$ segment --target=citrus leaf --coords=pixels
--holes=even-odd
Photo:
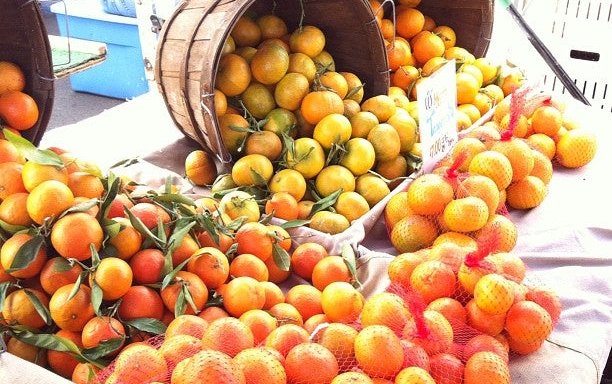
[[[255,182],[253,183],[256,185],[261,185],[259,186],[267,185],[268,182],[267,181],[259,172],[252,168],[250,168],[250,173]]]
[[[77,204],[67,209],[62,213],[60,217],[62,217],[70,213],[81,212],[85,212],[94,207],[99,203],[99,200],[94,198]]]
[[[1,283],[0,284],[0,313],[3,309],[4,305],[4,303],[9,287],[13,284],[10,282],[3,282]]]
[[[90,250],[92,262],[92,265],[94,268],[98,266],[100,262],[100,257],[93,243],[90,243]]]
[[[125,208],[124,210],[134,228],[142,234],[145,238],[151,240],[158,248],[165,249],[165,241],[164,241],[153,234],[144,224],[141,220],[132,213],[129,209]]]
[[[80,355],[80,349],[72,341],[54,334],[47,334],[43,333],[39,334],[23,329],[13,329],[13,333],[14,337],[23,342],[40,348],[63,352],[71,352]]]
[[[172,178],[169,176],[168,175],[165,179],[164,188],[164,193],[167,194],[172,194]]]
[[[349,99],[356,94],[362,89],[363,89],[365,84],[361,84],[359,85],[354,87],[350,89],[346,96],[344,97],[345,101],[347,99]]]
[[[80,288],[80,286],[82,282],[87,276],[89,272],[87,271],[82,271],[78,276],[70,293],[67,299],[67,301],[71,300],[76,295]]]
[[[52,325],[52,320],[48,308],[43,305],[37,296],[28,289],[24,289],[24,292],[34,307],[45,323],[47,325]]]
[[[183,269],[186,264],[190,261],[190,258],[189,258],[185,260],[165,276],[162,282],[161,289],[165,289],[167,286],[171,284],[175,277],[177,273]]]
[[[176,222],[174,230],[168,241],[168,252],[174,252],[180,245],[184,238],[189,232],[196,223],[195,221],[190,221],[181,219]]]
[[[44,243],[44,237],[41,235],[34,236],[23,244],[16,254],[12,262],[10,267],[5,271],[8,273],[18,271],[27,268],[34,260],[41,247]]]
[[[18,225],[9,224],[2,220],[0,220],[0,228],[10,234],[14,234],[20,231],[27,229],[27,227]]]
[[[174,312],[175,317],[177,317],[184,314],[186,305],[185,292],[183,288],[184,286],[183,284],[179,290],[177,298],[175,303]]]
[[[182,290],[184,290],[184,296],[186,301],[190,306],[193,312],[197,314],[199,311],[193,300],[193,298],[186,284],[182,284]]]
[[[168,247],[166,232],[164,227],[164,223],[162,221],[160,217],[158,217],[157,220],[156,232],[157,232],[156,236],[161,240],[164,245],[164,249]]]
[[[86,162],[76,159],[75,162],[78,167],[79,167],[80,171],[84,172],[97,177],[101,179],[103,178],[103,175],[101,169],[95,164],[90,162]]]
[[[110,169],[120,167],[128,167],[135,164],[139,163],[141,160],[140,158],[136,157],[134,158],[124,159],[114,164],[109,167]]]
[[[273,245],[273,259],[277,267],[283,271],[290,271],[290,257],[286,250],[282,248],[279,244],[275,243]]]
[[[164,333],[166,329],[166,325],[158,319],[150,318],[140,318],[132,320],[126,322],[127,325],[132,327],[140,331],[141,331],[157,335]]]
[[[96,279],[92,279],[91,294],[91,300],[94,311],[97,316],[100,316],[100,308],[102,301],[103,297],[103,293],[101,288],[95,280]]]
[[[119,349],[122,345],[124,341],[124,337],[119,337],[101,341],[99,345],[93,348],[83,349],[82,354],[86,359],[97,360]]]
[[[66,259],[62,258],[58,258],[53,264],[53,272],[59,272],[59,273],[63,272],[67,272],[72,269],[73,265]]]
[[[288,229],[300,227],[308,225],[310,222],[310,220],[291,220],[285,222],[280,225],[280,227],[284,229]]]
[[[120,231],[122,228],[121,229],[121,224],[114,220],[107,220],[104,226],[104,230],[110,239],[111,238],[115,237]]]
[[[110,208],[111,204],[117,195],[121,184],[121,179],[116,177],[112,172],[109,172],[106,182],[107,192],[102,200],[100,211],[98,217],[100,219],[104,219],[108,216],[108,212]]]
[[[334,205],[337,200],[339,195],[342,193],[342,189],[339,189],[334,192],[328,196],[319,200],[313,204],[311,211],[311,215],[312,215],[317,212],[324,210]]]
[[[166,193],[155,196],[151,196],[151,200],[158,202],[168,202],[173,203],[184,204],[190,206],[196,206],[194,200],[182,194],[174,193]]]
[[[6,139],[14,145],[24,157],[35,163],[60,167],[64,167],[64,164],[61,158],[55,153],[49,150],[42,150],[38,148],[26,139],[14,133],[7,129],[3,129],[3,133]]]
[[[353,283],[357,288],[361,285],[358,279],[357,275],[356,256],[353,248],[349,243],[344,243],[341,252],[341,256],[345,264],[349,270],[352,277]]]

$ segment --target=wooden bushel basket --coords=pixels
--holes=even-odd
[[[155,75],[157,84],[176,126],[188,137],[196,141],[205,149],[216,155],[224,163],[231,162],[231,157],[222,142],[214,110],[213,95],[216,71],[223,45],[237,19],[250,8],[260,15],[273,11],[287,23],[290,32],[298,27],[300,16],[300,0],[185,0],[165,23],[160,35],[156,58]],[[365,84],[365,96],[386,93],[388,89],[389,75],[383,39],[367,0],[302,0],[304,7],[304,25],[315,25],[323,30],[327,38],[326,49],[334,58],[338,69],[356,73]]]
[[[494,17],[494,0],[423,0],[417,8],[426,15],[431,17],[436,21],[437,25],[446,25],[452,27],[456,33],[457,37],[457,45],[466,49],[477,57],[483,57],[487,52],[490,42],[492,33]]]
[[[50,44],[37,1],[31,0],[0,0],[0,60],[13,62],[20,66],[26,77],[26,87],[24,91],[35,99],[39,109],[39,118],[35,125],[21,134],[36,145],[39,143],[47,127],[51,115],[54,96],[54,76]]]

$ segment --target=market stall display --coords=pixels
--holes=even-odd
[[[564,323],[563,296],[528,278],[525,261],[510,251],[519,241],[511,220],[499,209],[502,190],[531,177],[549,181],[550,157],[565,166],[579,168],[592,161],[596,148],[595,136],[581,135],[576,121],[562,117],[563,106],[554,99],[540,98],[544,105],[530,108],[521,90],[492,113],[492,123],[463,131],[485,147],[477,154],[459,150],[441,164],[445,168],[418,177],[437,179],[437,192],[451,196],[421,204],[424,193],[408,197],[419,178],[384,201],[388,212],[357,241],[322,247],[316,235],[302,240],[287,230],[305,224],[291,190],[261,196],[250,194],[255,188],[268,189],[273,171],[272,160],[260,153],[244,155],[232,165],[231,188],[213,184],[211,191],[190,186],[181,176],[153,166],[147,176],[146,165],[134,166],[132,160],[102,167],[62,149],[61,136],[51,150],[39,150],[16,133],[4,129],[3,148],[22,155],[2,164],[14,167],[6,186],[15,189],[4,194],[0,205],[3,317],[10,352],[51,367],[57,374],[82,382],[189,382],[214,375],[215,382],[414,382],[508,382],[518,353],[534,364],[549,348],[550,333],[568,330],[552,327]],[[163,166],[186,174],[191,182],[216,171],[206,151],[190,161],[190,143],[180,140],[172,162],[182,153],[188,162]],[[522,148],[516,143],[530,144],[545,156],[536,176],[530,168],[518,176],[528,156],[507,160],[512,152],[500,147]],[[490,151],[497,148],[495,160],[508,163],[506,178],[481,166],[465,166],[461,161]],[[389,244],[404,246],[430,226],[437,235],[440,228],[456,233],[429,247],[434,240],[394,251]],[[356,104],[376,116],[383,113],[373,99],[396,111],[404,108],[384,92]],[[410,210],[420,211],[421,225],[387,236],[385,225],[405,223]],[[498,224],[476,241],[467,236],[482,231],[490,219],[515,231],[512,241],[502,242]],[[328,110],[314,126],[311,140],[322,146],[316,126],[330,116],[348,118],[343,111]],[[505,198],[519,208],[530,209],[545,201],[524,203],[506,191]],[[532,129],[551,140],[519,133],[522,115]],[[289,56],[279,44],[258,48],[254,55],[267,50]],[[330,56],[316,80],[332,75]],[[365,247],[384,242],[373,250],[389,252],[379,256]],[[333,205],[323,197],[311,206]],[[472,226],[474,221],[462,213],[473,212],[479,227]],[[262,161],[240,164],[256,154]],[[257,74],[264,83],[272,71]],[[233,42],[244,36],[233,30]],[[340,144],[331,139],[328,151]],[[336,90],[338,83],[328,83],[327,88]],[[321,192],[315,176],[314,191]]]

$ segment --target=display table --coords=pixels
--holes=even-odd
[[[518,244],[513,252],[523,258],[529,269],[528,281],[554,289],[560,295],[564,309],[558,325],[542,349],[526,357],[514,357],[510,363],[513,383],[529,383],[590,384],[599,383],[612,343],[612,231],[612,202],[609,191],[608,168],[612,161],[612,131],[609,126],[612,118],[597,109],[578,110],[581,123],[599,134],[600,148],[594,162],[579,170],[556,169],[549,187],[549,194],[542,205],[530,211],[510,213],[519,230]],[[185,192],[203,192],[192,190],[182,177],[185,156],[197,147],[173,127],[160,95],[153,91],[89,119],[47,132],[40,147],[59,146],[86,160],[92,160],[105,169],[123,159],[139,156],[147,161],[124,169],[114,169],[115,173],[125,173],[150,186],[162,185],[167,175],[173,176]],[[359,274],[366,295],[383,290],[388,282],[385,269],[394,252],[386,236],[382,218],[360,246]],[[0,383],[62,383],[66,381],[47,371],[34,368],[28,363],[4,353],[0,358]]]

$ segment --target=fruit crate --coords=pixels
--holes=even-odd
[[[216,117],[214,113],[213,95],[216,71],[224,43],[238,18],[250,8],[258,13],[270,12],[274,6],[276,14],[285,20],[290,30],[294,30],[298,25],[301,17],[300,2],[304,5],[304,25],[310,24],[319,27],[329,37],[325,47],[335,59],[339,69],[357,74],[366,85],[366,95],[386,94],[389,82],[389,75],[383,39],[369,4],[366,0],[278,0],[274,2],[267,0],[235,0],[231,1],[187,0],[179,5],[171,17],[165,22],[159,38],[155,69],[155,78],[168,110],[176,125],[185,135],[218,156],[221,161],[226,163],[232,160],[221,141]]]
[[[32,96],[38,105],[39,117],[35,125],[28,130],[23,132],[23,136],[35,144],[39,143],[47,127],[51,115],[54,98],[54,76],[50,44],[38,2],[29,0],[0,0],[0,57],[0,61],[8,61],[17,63],[26,75],[26,86],[24,92]]]
[[[612,47],[602,39],[612,35],[612,0],[514,0],[514,4],[532,28],[544,42],[584,95],[594,107],[607,111],[612,113],[612,96],[611,98],[612,75],[609,69],[612,65]],[[544,88],[556,93],[566,93],[565,87],[549,68],[542,61],[533,73],[541,81]],[[518,53],[525,55],[526,64],[533,65],[533,51]],[[516,50],[520,47],[510,47]]]

